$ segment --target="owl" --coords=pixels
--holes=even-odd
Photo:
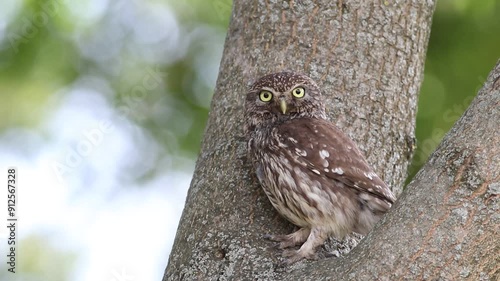
[[[354,232],[365,235],[393,204],[396,199],[391,191],[370,166],[362,153],[351,139],[327,119],[320,89],[314,81],[306,75],[290,72],[281,72],[263,76],[250,86],[245,102],[245,122],[244,129],[247,140],[248,156],[259,182],[274,208],[284,217],[299,228],[296,232],[286,235],[265,235],[268,239],[279,242],[280,249],[291,248],[283,252],[285,265],[304,259],[316,259],[316,248],[324,243],[329,236],[342,240],[347,234]],[[298,251],[292,248],[299,245]]]

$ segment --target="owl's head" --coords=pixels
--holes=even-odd
[[[281,72],[266,75],[258,79],[255,83],[251,85],[246,96],[245,107],[246,130],[254,130],[259,127],[272,125],[278,122],[283,122],[291,119],[304,117],[326,119],[325,109],[320,89],[312,79],[305,75],[292,72]]]

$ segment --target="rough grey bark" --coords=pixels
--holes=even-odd
[[[269,249],[270,243],[262,239],[264,233],[290,233],[293,227],[278,215],[271,206],[255,179],[246,159],[246,147],[242,130],[243,102],[248,83],[262,75],[281,70],[301,71],[315,79],[322,88],[326,98],[329,118],[357,142],[381,177],[391,185],[397,195],[401,192],[414,146],[414,131],[417,95],[421,81],[434,1],[304,1],[240,1],[235,1],[216,88],[200,154],[165,275],[163,280],[230,280],[253,279],[270,280],[283,278],[306,265],[312,269],[326,262],[300,263],[283,272],[274,269],[279,251]],[[357,257],[366,256],[358,251]]]

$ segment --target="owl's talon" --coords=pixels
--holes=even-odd
[[[278,242],[282,242],[287,240],[287,235],[277,235],[265,234],[263,238],[267,240]]]
[[[284,250],[282,254],[283,257],[285,258],[289,258],[297,255],[298,251],[296,250]]]
[[[278,242],[273,246],[271,247],[278,249],[284,249],[292,247],[295,247],[299,242],[296,241],[292,239],[286,235],[264,235],[264,239],[271,241]]]
[[[282,255],[285,259],[282,263],[286,265],[290,265],[304,259],[311,260],[315,260],[319,259],[319,257],[316,253],[312,252],[306,253],[300,250],[285,250]]]
[[[296,245],[296,243],[292,241],[285,241],[280,243],[278,244],[280,245],[278,245],[280,249],[284,249],[292,247],[295,247]]]
[[[327,252],[324,254],[325,258],[340,257],[340,254],[338,250],[333,251],[335,252]]]
[[[264,239],[273,241],[272,237],[274,236],[270,234],[265,234],[262,236],[263,238]]]

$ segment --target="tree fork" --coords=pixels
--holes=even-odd
[[[243,102],[248,83],[265,74],[285,70],[300,71],[312,77],[322,87],[330,119],[357,143],[377,172],[392,188],[397,195],[401,192],[413,151],[414,131],[418,90],[422,79],[425,56],[435,2],[418,0],[397,2],[387,1],[288,1],[247,1],[237,0],[234,5],[215,92],[201,150],[165,275],[163,280],[229,280],[253,279],[270,280],[283,278],[305,267],[312,269],[326,263],[336,263],[336,259],[328,259],[315,262],[298,263],[283,271],[276,271],[275,266],[280,252],[270,249],[271,244],[261,238],[265,233],[290,233],[294,228],[274,210],[255,179],[246,159],[246,146],[242,134]],[[359,258],[367,254],[358,251],[347,255]]]

